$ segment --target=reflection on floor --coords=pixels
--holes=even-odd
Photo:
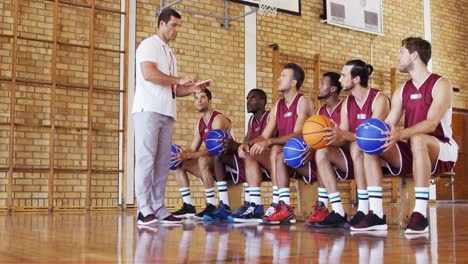
[[[87,212],[17,213],[0,215],[0,224],[5,227],[0,230],[1,241],[0,246],[0,262],[114,262],[155,263],[212,263],[216,262],[237,263],[438,263],[468,263],[468,227],[465,223],[468,213],[468,204],[431,205],[429,210],[430,224],[430,234],[407,236],[397,225],[390,225],[388,231],[357,233],[342,229],[319,229],[307,227],[301,222],[288,226],[271,226],[248,224],[184,221],[182,225],[172,226],[157,225],[142,227],[136,225],[135,211],[118,212],[112,211]]]

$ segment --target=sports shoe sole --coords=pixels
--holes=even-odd
[[[188,214],[180,215],[172,215],[177,218],[182,218],[180,219],[185,218],[191,218],[195,216],[195,213],[186,213]]]
[[[137,225],[146,226],[150,225],[154,225],[154,224],[158,223],[158,219],[154,219],[154,220],[146,222],[144,222],[140,220],[137,221]]]
[[[417,230],[407,229],[403,232],[406,234],[421,234],[428,233],[429,231],[429,226],[428,226],[423,230],[420,230],[419,231]]]
[[[331,224],[325,225],[327,224],[314,223],[316,224],[312,227],[321,228],[344,228],[346,223],[345,221],[345,223]]]
[[[387,223],[383,225],[376,225],[365,228],[356,228],[351,226],[350,230],[353,231],[383,231],[388,229]]]
[[[263,219],[262,224],[271,225],[288,225],[296,223],[296,219],[289,219],[285,220],[276,221],[268,220],[264,220]]]
[[[262,219],[256,218],[250,218],[246,219],[242,218],[234,218],[233,221],[237,223],[258,223],[262,221]]]
[[[159,220],[158,224],[161,225],[182,225],[182,220],[178,221],[173,221],[163,220]]]

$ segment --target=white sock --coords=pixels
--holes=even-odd
[[[272,203],[277,204],[279,200],[279,190],[278,186],[274,186],[272,187],[273,189],[273,198]]]
[[[190,188],[188,187],[181,187],[183,188],[179,188],[179,193],[180,191],[183,201],[183,202],[188,204],[193,205],[193,203],[191,197]]]
[[[214,188],[208,188],[210,189],[205,189],[206,198],[207,204],[210,204],[215,205],[215,193]]]
[[[221,182],[217,182],[218,193],[220,201],[220,202],[222,201],[225,205],[229,205],[228,194],[227,182],[225,181],[219,181]]]
[[[357,211],[360,211],[367,215],[369,210],[369,197],[367,189],[366,190],[362,190],[358,189],[357,191],[358,195],[358,207]]]
[[[290,188],[282,188],[278,190],[279,196],[279,200],[282,200],[285,204],[290,205]]]
[[[261,199],[261,188],[259,187],[249,187],[250,201],[256,205],[260,205],[262,204]]]
[[[328,196],[327,192],[325,188],[318,187],[318,201],[323,202],[326,208],[327,206],[328,208]]]
[[[378,186],[368,186],[367,188],[369,196],[369,209],[373,211],[373,214],[376,214],[378,217],[383,218],[382,196],[382,187]]]
[[[415,187],[415,206],[414,211],[417,212],[421,213],[423,216],[427,218],[427,205],[429,197],[429,188],[423,187]]]
[[[342,206],[340,194],[341,193],[337,192],[328,195],[330,202],[331,202],[333,211],[334,211],[340,215],[343,216],[345,215],[343,206]]]
[[[243,183],[244,191],[244,201],[246,202],[250,202],[250,198],[249,189],[248,183]]]

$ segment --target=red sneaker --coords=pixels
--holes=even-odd
[[[281,224],[291,224],[296,222],[296,221],[293,209],[290,205],[285,204],[283,201],[279,201],[279,202],[276,209],[277,209],[275,213],[268,217],[264,217],[263,219],[263,223],[266,224],[276,225]]]
[[[315,223],[323,221],[328,215],[328,210],[324,203],[320,201],[317,201],[313,208],[315,209],[313,215],[309,216],[306,220],[306,225],[310,226],[314,226],[316,224]]]

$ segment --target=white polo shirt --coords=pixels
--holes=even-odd
[[[172,117],[176,120],[176,100],[172,96],[171,86],[161,86],[144,80],[141,69],[140,63],[146,61],[155,62],[159,70],[163,73],[168,75],[177,76],[177,64],[176,59],[169,46],[162,41],[156,34],[142,41],[136,51],[136,88],[132,111],[132,113],[148,111],[153,112]]]

